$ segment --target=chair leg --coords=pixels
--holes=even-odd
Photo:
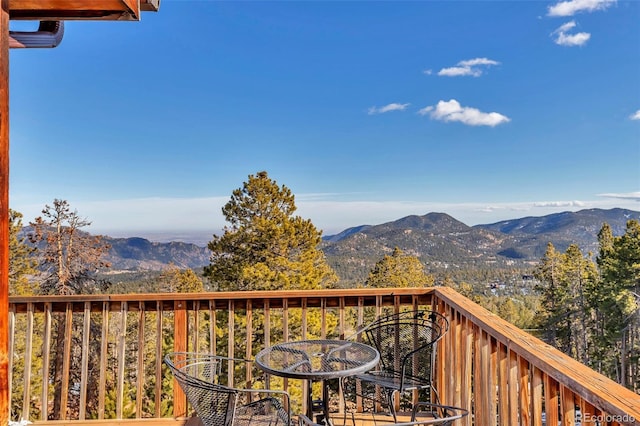
[[[394,424],[395,423],[397,423],[397,414],[395,404],[395,398],[394,398],[397,392],[396,390],[391,390],[393,391],[388,391],[386,392],[387,396],[387,400],[389,407],[390,412],[393,417]]]

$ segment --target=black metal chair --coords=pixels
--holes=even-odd
[[[358,396],[373,403],[375,409],[377,404],[388,408],[395,422],[397,419],[395,397],[417,389],[420,393],[419,400],[438,403],[437,391],[433,385],[433,373],[437,343],[448,330],[448,320],[437,312],[426,310],[402,312],[381,317],[357,332],[353,337],[374,347],[380,352],[380,361],[376,370],[343,379],[341,383],[346,407],[346,399],[352,396]],[[405,396],[406,402],[412,405],[411,395]]]
[[[251,361],[196,353],[177,352],[166,355],[164,361],[171,371],[178,384],[186,395],[189,403],[205,426],[278,425],[289,426],[293,424],[290,409],[289,395],[285,391],[262,389],[242,389],[231,386],[227,383],[228,371],[237,365],[249,368]]]

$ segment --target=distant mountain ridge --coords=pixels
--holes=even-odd
[[[337,234],[324,237],[321,246],[329,263],[343,279],[362,279],[377,261],[397,247],[406,253],[417,257],[432,269],[460,268],[526,267],[536,264],[542,256],[549,241],[559,250],[564,251],[572,243],[578,244],[584,253],[597,251],[597,234],[605,222],[611,226],[615,235],[623,234],[629,219],[640,220],[640,212],[623,209],[591,209],[574,212],[557,213],[545,216],[514,219],[483,225],[469,226],[444,213],[431,213],[421,216],[414,215],[378,225],[365,225],[349,228]],[[206,247],[184,242],[152,242],[143,238],[118,238],[104,237],[112,247],[106,259],[112,263],[111,271],[159,271],[171,265],[181,268],[199,269],[209,263],[210,251]]]
[[[536,264],[543,255],[549,241],[560,251],[564,251],[571,244],[577,244],[585,255],[589,252],[595,253],[598,249],[597,234],[605,222],[611,226],[615,236],[623,234],[629,219],[640,220],[640,212],[623,209],[590,209],[576,212],[566,212],[537,217],[529,217],[470,227],[444,213],[429,213],[423,216],[408,216],[395,221],[373,226],[360,227],[359,231],[346,233],[340,238],[333,236],[325,237],[322,247],[329,262],[342,278],[362,280],[377,261],[397,247],[406,253],[417,257],[431,269],[515,268],[526,268]]]

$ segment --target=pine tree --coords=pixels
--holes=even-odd
[[[33,295],[37,287],[33,280],[29,279],[36,275],[36,268],[37,263],[33,256],[32,256],[34,249],[28,245],[26,236],[21,235],[22,227],[22,214],[10,208],[9,229],[9,287],[11,295]]]
[[[578,246],[574,244],[570,245],[565,253],[561,254],[556,251],[553,245],[549,243],[546,251],[534,273],[541,284],[537,287],[541,294],[545,316],[542,323],[547,332],[547,337],[552,344],[570,356],[586,364],[590,364],[589,342],[591,338],[591,330],[593,314],[590,296],[598,284],[598,273],[595,265],[589,258],[584,256]]]
[[[425,272],[424,266],[417,257],[403,254],[405,253],[397,247],[395,247],[391,255],[386,255],[376,263],[374,267],[370,272],[365,284],[366,287],[382,288],[387,287],[424,287],[433,285],[434,281],[433,277]]]
[[[631,219],[627,224],[625,232],[622,236],[614,237],[608,224],[604,224],[598,236],[600,249],[597,261],[600,271],[602,284],[595,298],[595,303],[598,313],[600,332],[597,345],[600,349],[599,360],[607,374],[626,386],[636,391],[640,389],[640,229],[640,222]]]
[[[231,225],[225,226],[223,236],[214,235],[208,246],[212,252],[210,264],[205,269],[204,275],[210,280],[213,289],[226,290],[318,289],[333,287],[337,281],[337,276],[327,263],[323,253],[319,248],[321,241],[321,234],[310,221],[293,215],[296,210],[293,193],[286,186],[280,186],[263,171],[248,177],[242,188],[234,190],[230,200],[222,209],[225,219]]]

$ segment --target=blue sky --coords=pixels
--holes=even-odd
[[[93,222],[90,232],[167,239],[198,233],[208,238],[225,224],[220,209],[249,176],[263,170],[296,194],[297,214],[309,219],[327,235],[361,224],[379,224],[409,215],[443,211],[469,225],[570,210],[621,207],[640,210],[640,1],[580,0],[561,2],[527,1],[283,1],[275,2],[162,0],[159,13],[144,13],[140,22],[66,22],[63,42],[56,49],[12,49],[10,61],[11,143],[10,206],[31,220],[55,198],[66,199],[80,214]]]

